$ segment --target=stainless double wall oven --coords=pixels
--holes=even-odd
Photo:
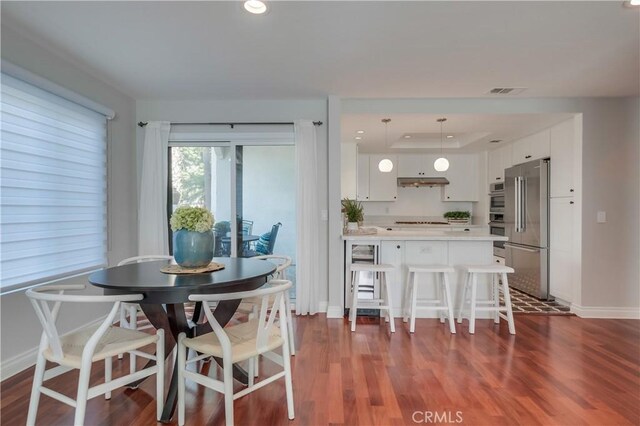
[[[490,233],[493,235],[506,236],[504,220],[505,208],[505,198],[504,183],[492,183],[490,186],[489,200],[490,198],[489,209],[490,223],[489,221]],[[494,256],[505,257],[505,250],[504,241],[494,241],[493,248],[493,252]]]

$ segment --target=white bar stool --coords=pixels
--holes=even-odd
[[[417,309],[430,310],[434,310],[440,312],[440,322],[444,324],[445,320],[443,313],[446,313],[449,321],[450,333],[456,334],[455,323],[448,274],[456,271],[453,267],[446,265],[408,265],[407,285],[405,287],[405,294],[403,306],[403,321],[406,322],[410,319],[410,332],[415,333],[415,321]],[[437,282],[437,299],[417,299],[418,287],[417,273],[427,273],[434,274]],[[422,305],[417,305],[419,301]]]
[[[349,319],[351,322],[351,331],[355,331],[356,327],[356,316],[358,308],[378,309],[386,311],[386,322],[389,322],[391,332],[395,332],[395,328],[389,284],[387,278],[387,273],[395,270],[394,266],[387,264],[351,264],[350,268],[352,283],[352,302],[349,314]],[[381,298],[377,299],[358,299],[360,274],[362,272],[380,273],[380,288]]]
[[[466,273],[466,279],[461,300],[458,318],[458,324],[462,323],[463,313],[467,301],[470,305],[469,326],[469,333],[474,335],[475,329],[475,320],[477,311],[491,311],[495,312],[494,321],[497,325],[502,317],[508,322],[509,334],[515,334],[515,329],[508,283],[507,274],[515,272],[512,268],[504,265],[493,264],[489,265],[462,265],[458,267]],[[477,301],[477,282],[478,274],[488,274],[492,275],[491,285],[492,291],[492,299]],[[499,300],[500,284],[498,279],[493,279],[493,275],[498,275],[502,282],[502,289],[504,301],[504,305],[500,306]],[[469,288],[471,292],[470,297],[467,299]],[[494,305],[492,306],[477,306],[479,305]],[[506,311],[506,316],[501,313]]]

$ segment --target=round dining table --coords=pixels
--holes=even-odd
[[[100,270],[90,275],[89,281],[92,285],[102,288],[105,295],[126,294],[142,294],[145,298],[138,302],[149,321],[157,329],[165,329],[165,354],[169,355],[175,346],[180,333],[185,332],[188,336],[201,335],[212,331],[209,323],[201,322],[202,304],[196,303],[192,318],[187,318],[184,305],[191,294],[215,294],[254,290],[265,284],[268,276],[274,273],[276,265],[267,261],[248,258],[238,258],[220,257],[212,260],[224,265],[224,269],[208,273],[176,275],[161,272],[161,268],[171,262],[167,260],[134,263]],[[177,356],[161,420],[166,423],[171,420],[177,401]],[[212,314],[223,327],[231,320],[242,300],[220,301]],[[234,364],[234,378],[246,385],[248,381],[247,372]],[[216,360],[221,365],[221,360]]]

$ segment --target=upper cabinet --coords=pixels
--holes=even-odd
[[[442,201],[478,201],[478,187],[480,180],[478,177],[478,156],[474,154],[464,155],[446,155],[450,165],[449,169],[443,173],[439,173],[434,171],[434,175],[438,175],[446,177],[450,183],[442,188]]]
[[[360,201],[395,201],[397,196],[398,159],[396,155],[367,154],[359,154],[357,160],[357,195],[356,199]],[[381,172],[378,167],[379,162],[386,158],[390,159],[394,166],[391,172]]]
[[[550,145],[551,159],[551,167],[550,172],[551,176],[550,183],[550,197],[569,197],[574,195],[574,183],[573,179],[574,169],[574,145],[575,137],[574,120],[572,119],[561,123],[551,128],[551,141]]]
[[[504,182],[504,171],[513,165],[512,160],[512,145],[507,145],[488,153],[488,183],[500,182]]]
[[[414,177],[433,176],[435,171],[433,168],[433,160],[431,160],[431,156],[425,155],[398,155],[398,177],[406,177],[410,178]]]
[[[548,129],[543,131],[523,138],[517,141],[512,144],[512,164],[515,165],[538,159],[546,158],[550,156],[550,129]]]

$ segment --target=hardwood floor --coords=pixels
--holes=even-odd
[[[557,316],[516,316],[517,336],[509,336],[505,322],[496,327],[490,320],[478,320],[474,337],[469,335],[466,321],[455,336],[436,320],[417,320],[415,335],[408,335],[407,326],[396,320],[397,332],[393,335],[372,320],[360,319],[356,333],[350,333],[346,321],[329,320],[320,316],[295,318],[298,353],[293,359],[296,420],[287,421],[284,384],[281,380],[235,401],[235,417],[237,425],[389,425],[454,423],[458,420],[471,425],[555,424],[562,425],[582,424],[605,425],[640,424],[640,322],[632,320],[594,320]],[[149,425],[155,423],[154,379],[149,379],[137,390],[116,390],[109,402],[100,397],[90,400],[87,411],[86,425]],[[1,383],[1,425],[25,424],[33,369],[29,369]],[[223,425],[224,419],[221,394],[190,383],[188,387],[187,425]],[[42,395],[38,417],[38,425],[71,425],[74,409]],[[74,395],[77,372],[56,378],[52,388]],[[92,384],[102,381],[102,363],[95,363]],[[114,378],[129,366],[126,358],[114,364]],[[263,360],[260,368],[270,370],[274,366]]]

